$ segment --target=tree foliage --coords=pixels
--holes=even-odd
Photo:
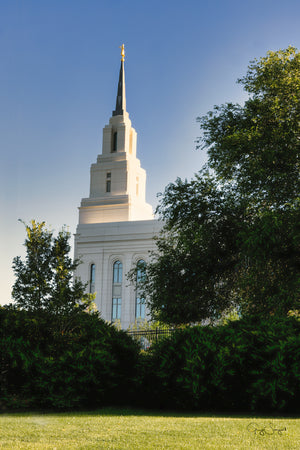
[[[198,143],[208,150],[209,159],[208,163],[209,167],[215,170],[220,180],[234,182],[242,194],[253,199],[256,206],[264,208],[269,207],[276,208],[292,203],[299,197],[300,187],[299,171],[300,167],[299,154],[300,102],[300,54],[293,46],[287,49],[274,52],[268,52],[267,56],[251,62],[246,75],[238,81],[250,96],[243,106],[231,104],[217,106],[205,116],[198,119],[201,127],[204,132]]]
[[[16,276],[16,280],[13,287],[12,295],[18,307],[30,311],[47,311],[56,316],[69,316],[80,311],[90,308],[94,297],[85,293],[85,285],[78,279],[73,280],[74,271],[78,265],[80,261],[74,261],[69,257],[70,247],[69,242],[70,234],[64,227],[55,237],[52,231],[46,228],[45,222],[39,223],[33,220],[29,226],[25,224],[27,237],[25,241],[26,255],[24,262],[19,256],[13,259],[13,268]]]
[[[250,63],[246,75],[238,81],[250,96],[243,106],[230,103],[216,107],[205,116],[198,119],[203,133],[197,145],[208,152],[208,163],[191,181],[178,179],[166,187],[158,208],[158,213],[165,224],[162,233],[157,241],[157,250],[146,270],[143,288],[153,315],[170,323],[181,323],[194,322],[210,317],[217,317],[226,310],[236,307],[244,314],[266,315],[273,314],[285,315],[290,309],[300,309],[299,301],[300,233],[299,163],[300,147],[300,53],[293,47],[275,52],[268,52],[267,56]]]

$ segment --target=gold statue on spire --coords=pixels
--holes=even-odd
[[[120,45],[121,51],[121,61],[124,62],[125,58],[125,48],[123,43],[121,47]]]

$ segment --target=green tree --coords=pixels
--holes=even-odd
[[[147,266],[143,288],[153,315],[159,319],[172,323],[196,322],[208,317],[215,318],[231,308],[238,307],[243,314],[266,315],[272,314],[285,315],[292,309],[299,309],[300,225],[299,175],[300,123],[300,55],[294,47],[276,52],[268,52],[267,56],[250,63],[246,76],[238,81],[250,95],[243,106],[231,104],[217,106],[205,116],[198,119],[203,133],[198,142],[199,147],[208,151],[208,163],[192,181],[179,179],[167,186],[158,207],[158,213],[165,223],[162,233],[157,241],[157,251],[153,256],[152,263]]]
[[[238,81],[250,96],[243,106],[229,104],[217,107],[207,115],[199,120],[204,133],[201,140],[202,146],[208,150],[208,166],[215,171],[218,183],[235,185],[238,195],[245,199],[247,207],[245,211],[245,228],[236,236],[242,259],[238,265],[239,274],[235,288],[239,288],[242,310],[252,314],[286,314],[289,309],[299,309],[300,224],[300,176],[300,150],[300,54],[293,46],[287,49],[274,52],[268,52],[267,56],[251,62],[246,76]]]
[[[12,292],[12,296],[19,308],[35,312],[43,310],[57,316],[67,316],[72,313],[81,311],[90,308],[94,297],[85,293],[85,285],[77,279],[73,280],[74,272],[80,261],[72,261],[69,255],[70,249],[69,240],[71,235],[64,227],[55,238],[52,231],[46,228],[45,222],[39,223],[32,219],[31,225],[25,225],[27,235],[25,241],[26,253],[25,262],[19,257],[14,258],[13,263],[13,267],[16,277]]]
[[[16,280],[13,287],[12,296],[18,306],[28,310],[36,310],[46,308],[51,294],[51,284],[53,276],[52,267],[52,243],[53,235],[51,231],[47,230],[44,222],[38,223],[33,220],[30,227],[24,223],[27,236],[25,240],[26,256],[24,261],[18,256],[13,259],[13,269],[16,276]]]
[[[300,88],[300,54],[294,47],[274,52],[268,52],[267,56],[251,62],[245,77],[238,80],[250,97],[243,106],[231,104],[231,103],[216,107],[204,117],[198,119],[204,133],[198,144],[208,151],[208,166],[216,172],[219,179],[223,182],[230,182],[236,184],[240,193],[248,197],[257,208],[279,208],[289,204],[294,204],[299,198],[300,186],[299,171]]]
[[[195,323],[207,318],[214,319],[219,318],[222,312],[229,311],[236,307],[240,302],[238,292],[233,289],[237,275],[237,269],[240,259],[239,248],[236,237],[245,228],[245,201],[241,198],[237,200],[234,189],[229,185],[221,189],[212,176],[204,172],[199,172],[192,181],[178,179],[166,187],[158,209],[161,217],[165,223],[162,232],[156,241],[157,250],[153,252],[151,262],[145,267],[145,276],[140,288],[147,299],[152,316],[157,320],[171,324]]]

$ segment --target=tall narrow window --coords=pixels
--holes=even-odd
[[[114,132],[113,135],[112,150],[112,152],[117,152],[117,132]]]
[[[121,319],[121,298],[113,298],[112,311],[112,321],[119,320]]]
[[[112,294],[112,321],[114,321],[121,318],[122,293],[122,264],[120,261],[116,261],[113,266],[113,271]]]
[[[90,269],[90,284],[89,289],[90,293],[94,293],[95,291],[95,264],[91,264]]]
[[[108,172],[106,175],[106,192],[109,192],[107,193],[111,192],[111,172]]]
[[[122,283],[122,264],[120,261],[116,261],[114,264],[113,269],[113,283],[116,284]]]
[[[139,177],[136,177],[136,196],[140,195],[139,194]]]
[[[145,261],[143,260],[139,260],[137,264],[137,272],[136,281],[137,285],[136,292],[136,318],[139,319],[145,319],[146,314],[145,307],[145,298],[143,298],[140,291],[139,284],[143,279],[144,275]]]
[[[129,153],[132,154],[132,145],[133,135],[132,128],[130,132],[129,147]]]

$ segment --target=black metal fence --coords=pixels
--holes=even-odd
[[[151,330],[147,330],[127,331],[127,332],[132,338],[140,343],[142,350],[146,350],[150,348],[152,344],[162,339],[170,336],[175,332],[175,328],[163,329],[156,328],[158,329]]]

